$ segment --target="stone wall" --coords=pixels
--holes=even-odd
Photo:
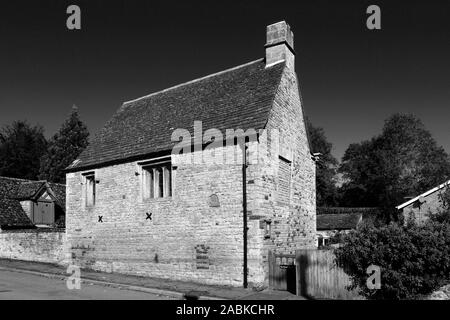
[[[146,199],[142,197],[138,162],[134,162],[96,169],[96,204],[92,207],[85,207],[82,173],[68,173],[67,178],[67,208],[66,223],[69,249],[74,263],[97,270],[201,282],[213,284],[242,285],[243,255],[242,166],[238,164],[199,164],[195,164],[174,157],[171,162],[176,168],[173,172],[173,194],[171,198]],[[216,203],[210,204],[212,195]],[[151,215],[151,220],[147,218],[147,213]],[[189,157],[194,154],[188,154],[183,157]],[[98,222],[101,215],[103,222]]]
[[[65,239],[65,232],[63,231],[51,229],[28,229],[24,230],[4,230],[0,231],[0,258],[14,259],[28,261],[34,261],[51,263],[64,264],[65,260],[65,251],[64,247]]]
[[[253,204],[255,211],[269,221],[271,225],[271,236],[263,238],[261,248],[259,269],[264,270],[257,273],[263,275],[265,284],[268,285],[268,250],[278,253],[294,254],[296,250],[317,248],[316,225],[316,204],[315,163],[311,157],[300,95],[296,74],[291,68],[286,67],[276,95],[273,108],[266,127],[267,134],[262,137],[261,143],[268,148],[266,163],[256,168],[260,174],[255,183],[257,199]],[[290,162],[291,173],[288,200],[286,201],[284,176],[282,166],[285,161]]]

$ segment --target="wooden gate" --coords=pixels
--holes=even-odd
[[[290,292],[296,294],[296,278],[295,255],[273,253],[272,251],[269,251],[268,259],[269,265],[269,284],[270,288],[277,290],[289,291]]]
[[[360,299],[357,289],[353,290],[347,290],[347,286],[351,284],[350,277],[346,274],[342,268],[338,267],[335,263],[335,256],[333,250],[322,250],[313,249],[309,250],[296,250],[297,261],[297,295],[311,298],[332,299]]]

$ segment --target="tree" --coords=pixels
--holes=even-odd
[[[333,206],[337,204],[336,170],[338,162],[331,153],[332,145],[327,139],[323,128],[313,126],[309,119],[306,121],[313,154],[314,153],[321,153],[317,164],[316,177],[316,198],[317,206]]]
[[[0,133],[0,175],[4,176],[34,180],[38,178],[41,157],[45,151],[46,147],[46,140],[43,133],[43,127],[38,125],[33,127],[25,121],[16,121],[9,125],[4,127]]]
[[[384,208],[386,220],[397,219],[395,206],[403,202],[406,196],[417,195],[446,181],[450,174],[450,158],[443,148],[438,146],[431,134],[417,117],[410,114],[395,114],[386,120],[381,135],[375,137],[370,140],[350,145],[343,157],[339,172],[343,174],[345,181],[341,189],[343,206],[374,206]]]
[[[446,283],[450,277],[450,224],[437,222],[430,220],[423,225],[399,225],[395,223],[378,227],[368,224],[364,224],[357,229],[342,237],[342,243],[334,252],[336,256],[336,262],[350,277],[352,282],[348,289],[358,289],[359,293],[369,299],[411,299],[420,298],[430,293]],[[374,289],[367,286],[368,275],[367,270],[370,265],[378,266],[380,270],[380,289]]]
[[[58,183],[65,183],[65,170],[80,154],[87,146],[89,133],[85,124],[80,119],[78,113],[78,109],[74,106],[69,116],[65,121],[58,132],[53,136],[49,142],[47,150],[43,157],[42,156],[39,178]]]
[[[331,153],[332,145],[327,139],[323,128],[313,126],[309,119],[307,119],[307,124],[309,136],[313,153],[320,153],[319,161],[317,162],[316,181],[316,188],[317,206],[333,206],[337,204],[336,170],[338,162]]]

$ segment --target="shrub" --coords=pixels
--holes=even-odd
[[[352,284],[349,289],[358,288],[360,294],[369,299],[416,299],[428,294],[442,285],[450,279],[450,224],[431,220],[422,226],[414,225],[405,226],[392,223],[386,226],[376,227],[369,225],[364,225],[343,237],[341,246],[335,251],[337,264],[352,278]],[[369,275],[365,272],[370,265],[380,266],[381,272],[381,289],[376,290],[368,288],[366,284]]]

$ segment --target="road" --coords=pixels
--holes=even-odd
[[[77,289],[69,290],[66,285],[66,281],[59,279],[53,279],[35,275],[10,271],[0,270],[0,300],[10,299],[11,300],[55,300],[59,299],[64,300],[153,300],[162,300],[173,299],[166,296],[162,296],[154,294],[98,285],[94,284],[81,283],[81,287],[78,291]]]

